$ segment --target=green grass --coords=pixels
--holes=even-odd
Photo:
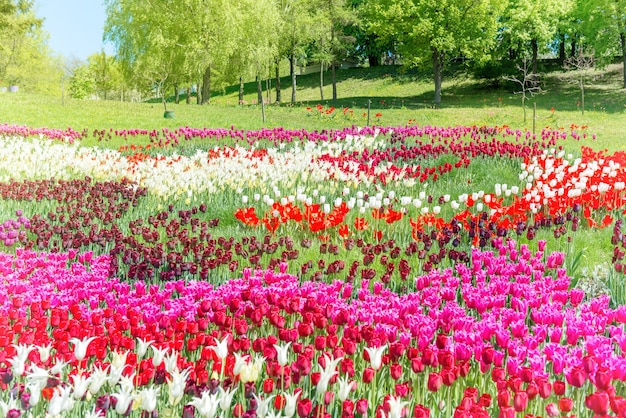
[[[142,103],[65,99],[63,104],[60,97],[39,96],[22,92],[0,94],[0,122],[38,127],[85,129],[175,128],[180,126],[255,129],[266,127],[304,128],[309,130],[366,125],[367,102],[371,100],[370,123],[389,126],[405,125],[410,119],[421,125],[453,126],[458,125],[507,125],[515,129],[533,130],[533,105],[537,110],[535,124],[536,133],[544,127],[569,129],[569,125],[588,126],[588,132],[597,134],[597,140],[586,142],[595,149],[626,150],[626,116],[626,92],[621,87],[621,66],[615,64],[596,74],[595,80],[588,83],[586,90],[586,110],[583,116],[579,106],[580,92],[577,86],[569,82],[567,75],[560,71],[547,73],[542,78],[544,93],[533,96],[528,103],[527,119],[524,123],[520,97],[514,85],[506,85],[496,88],[474,81],[462,72],[450,73],[444,79],[442,105],[439,109],[432,109],[433,86],[429,74],[415,71],[403,72],[400,67],[361,68],[338,71],[338,101],[331,101],[330,74],[326,74],[325,101],[319,99],[319,74],[298,76],[297,105],[286,104],[292,94],[289,77],[281,79],[283,105],[266,105],[266,123],[262,121],[261,106],[256,104],[256,85],[250,82],[245,85],[244,106],[238,106],[237,86],[232,86],[214,94],[209,105],[186,104],[183,96],[180,104],[168,103],[168,109],[175,112],[175,119],[163,118],[164,108],[160,102]],[[330,116],[319,116],[315,108],[320,103],[326,110],[333,105],[337,110]],[[347,107],[353,111],[353,116],[344,115],[342,109]],[[275,93],[271,90],[272,101]]]

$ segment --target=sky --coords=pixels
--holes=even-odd
[[[35,0],[35,9],[37,16],[44,19],[44,29],[49,35],[49,45],[52,50],[67,58],[77,58],[83,60],[95,53],[101,52],[103,48],[107,54],[113,54],[115,49],[109,44],[104,45],[102,39],[103,27],[106,17],[103,0]]]

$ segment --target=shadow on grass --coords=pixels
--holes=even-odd
[[[401,66],[384,65],[374,67],[337,70],[336,75],[338,92],[341,97],[336,100],[299,100],[294,106],[307,107],[314,107],[320,104],[326,107],[361,109],[367,109],[369,101],[370,109],[376,111],[387,109],[416,109],[433,108],[434,86],[419,94],[411,95],[409,90],[406,95],[382,95],[367,96],[359,95],[359,89],[355,90],[355,95],[341,96],[349,90],[341,87],[344,82],[371,83],[384,79],[390,83],[407,87],[432,84],[432,73],[426,69],[405,69]],[[501,81],[496,87],[485,81],[475,81],[467,75],[465,67],[457,62],[446,67],[443,76],[444,84],[440,108],[466,108],[473,109],[503,105],[519,105],[521,98],[518,93],[520,86],[512,82]],[[573,111],[580,110],[580,90],[578,86],[569,82],[558,67],[553,67],[541,77],[542,88],[545,92],[531,96],[527,103],[536,103],[538,110],[549,111],[553,108],[562,111]],[[612,113],[623,113],[626,108],[626,99],[615,86],[619,85],[619,78],[608,72],[603,79],[589,82],[585,87],[585,110]],[[297,89],[319,89],[319,72],[297,76]],[[281,87],[284,106],[293,106],[289,101],[291,94],[291,77],[281,77]],[[212,93],[211,97],[237,96],[239,89],[238,83]],[[243,83],[247,98],[258,89],[255,81]],[[330,86],[330,71],[326,71],[324,87]],[[186,95],[179,95],[180,103],[185,103]],[[195,94],[191,100],[192,105],[196,103]],[[171,103],[175,100],[172,95],[167,101]],[[148,102],[160,102],[159,98]]]

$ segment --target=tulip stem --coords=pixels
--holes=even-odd
[[[376,396],[377,390],[377,379],[378,375],[377,371],[374,371],[374,376],[372,380],[372,389],[370,392],[370,400],[369,404],[368,409],[373,408],[373,412],[372,416],[376,417],[376,402],[375,402],[377,398]]]

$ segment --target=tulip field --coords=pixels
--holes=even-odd
[[[623,281],[625,272],[626,154],[593,150],[595,135],[582,125],[532,133],[501,126],[422,127],[413,123],[400,127],[358,127],[313,132],[276,128],[251,131],[183,127],[157,130],[57,130],[0,124],[0,417],[268,417],[299,418],[550,417],[626,417],[626,303]],[[579,277],[601,265],[607,269],[605,291],[592,294],[579,285]],[[100,146],[80,145],[86,138]]]

